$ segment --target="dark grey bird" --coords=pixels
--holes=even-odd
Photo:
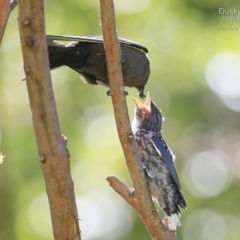
[[[134,97],[134,99],[136,106],[134,115],[134,119],[132,123],[132,129],[135,137],[143,168],[146,174],[146,177],[153,200],[155,200],[164,212],[166,217],[163,222],[168,226],[170,230],[176,231],[177,227],[181,226],[180,219],[181,214],[179,207],[186,209],[186,202],[183,195],[177,173],[174,165],[175,157],[161,135],[162,123],[163,119],[161,113],[151,99],[149,93],[144,104]]]
[[[87,37],[47,35],[47,40],[49,57],[50,67],[52,69],[66,65],[81,74],[83,82],[95,85],[101,85],[109,87],[109,83],[105,52],[102,36],[87,36]],[[147,48],[136,42],[123,38],[118,38],[122,53],[122,69],[124,86],[131,87],[135,87],[139,93],[139,97],[144,98],[144,88],[148,80],[150,73],[150,66],[149,59],[147,55],[148,51]],[[72,41],[66,45],[54,40]]]

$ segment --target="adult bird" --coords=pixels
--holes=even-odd
[[[163,222],[168,226],[170,230],[176,231],[177,227],[181,226],[180,217],[181,216],[179,206],[184,209],[186,209],[186,202],[183,195],[177,173],[174,165],[175,157],[161,135],[162,123],[163,119],[161,113],[152,100],[148,92],[147,98],[144,104],[134,97],[134,99],[136,106],[135,108],[134,119],[132,123],[132,129],[134,134],[141,160],[142,165],[145,172],[148,184],[153,200],[155,200],[164,212],[166,217]]]
[[[84,82],[90,84],[97,85],[101,85],[109,87],[109,83],[105,51],[102,36],[83,36],[79,37],[75,36],[63,36],[47,35],[47,40],[49,57],[50,67],[52,69],[63,66],[67,66],[80,73]],[[144,88],[148,80],[150,73],[150,66],[149,59],[147,55],[148,51],[147,48],[136,42],[123,38],[119,38],[122,55],[122,69],[124,86],[131,87],[135,87],[139,93],[139,97],[144,98]],[[54,40],[72,41],[66,45]]]

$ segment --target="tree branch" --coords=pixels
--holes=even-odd
[[[46,185],[46,189],[49,201],[54,235],[54,239],[59,240],[64,240],[68,239],[75,240],[81,239],[74,193],[73,184],[70,172],[70,157],[66,147],[66,141],[61,135],[57,114],[49,69],[49,64],[47,54],[44,20],[44,7],[43,0],[19,0],[19,26],[26,80],[35,133],[38,147],[39,157],[43,172]]]
[[[12,10],[16,7],[17,3],[17,0],[12,0],[11,2],[8,0],[1,0],[0,3],[0,47],[6,27],[8,19]]]
[[[133,207],[137,210],[138,206],[138,202],[135,194],[134,193],[134,189],[131,188],[127,186],[114,176],[108,176],[106,180],[107,180],[110,186],[120,195]]]
[[[133,183],[135,191],[135,196],[129,196],[129,188],[121,183],[115,178],[109,176],[108,180],[111,186],[137,210],[153,240],[176,240],[176,235],[168,230],[163,224],[157,213],[150,196],[149,191],[143,170],[140,161],[135,141],[131,129],[127,107],[126,100],[124,94],[123,79],[121,65],[121,53],[116,32],[113,1],[111,0],[100,0],[100,12],[101,22],[107,61],[109,82],[112,95],[112,100],[114,111],[117,128],[121,144],[123,149],[127,164]]]

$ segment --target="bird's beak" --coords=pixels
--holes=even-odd
[[[144,109],[148,111],[149,112],[151,112],[152,111],[151,106],[151,102],[152,102],[149,92],[148,93],[146,100],[144,104],[137,99],[133,97],[133,99],[135,103],[137,108],[140,109]]]

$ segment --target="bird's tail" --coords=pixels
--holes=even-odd
[[[185,210],[187,207],[186,201],[182,192],[181,189],[178,189],[179,196],[177,202],[178,205]]]
[[[179,208],[179,206],[185,210],[187,206],[186,203],[185,199],[182,193],[181,189],[178,189],[178,191],[180,195],[178,196],[177,203],[176,202],[174,209],[176,209],[169,214],[169,213],[170,212],[166,213],[168,221],[168,226],[170,230],[176,231],[177,228],[181,226],[181,220],[180,222],[181,214]]]
[[[48,51],[50,67],[50,69],[52,69],[60,67],[66,65],[65,60],[67,55],[69,51],[69,48],[66,48],[65,45],[53,40],[48,39],[47,41]]]

